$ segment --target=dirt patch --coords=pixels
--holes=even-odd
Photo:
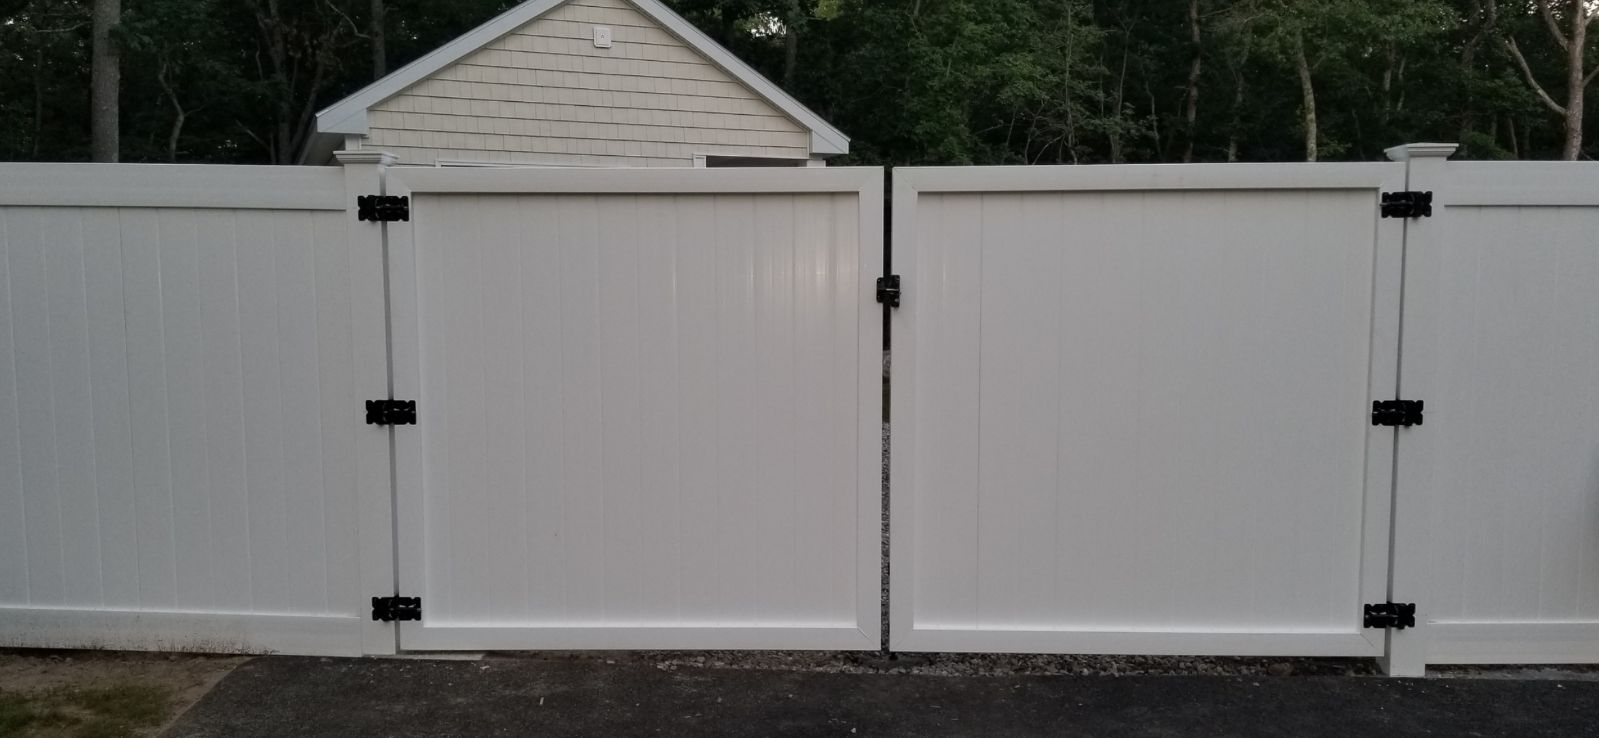
[[[148,653],[14,650],[0,652],[0,738],[22,737],[55,738],[137,738],[154,735],[195,702],[231,670],[245,661],[246,657]]]

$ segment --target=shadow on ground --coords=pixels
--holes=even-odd
[[[168,738],[389,735],[421,736],[844,735],[887,736],[999,735],[1012,736],[1517,736],[1599,736],[1599,683],[1590,681],[1433,679],[1423,680],[1312,676],[943,676],[682,668],[670,671],[647,663],[526,659],[442,661],[278,657],[253,660],[233,672],[165,734]]]

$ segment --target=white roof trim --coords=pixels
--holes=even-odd
[[[528,0],[316,114],[318,133],[367,134],[367,110],[539,17],[567,0]],[[848,154],[849,138],[688,22],[657,0],[626,0],[748,88],[810,131],[812,155]]]

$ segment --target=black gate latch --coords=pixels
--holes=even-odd
[[[372,620],[377,621],[387,622],[402,621],[421,621],[421,606],[420,597],[387,596],[387,597],[372,597]]]
[[[1398,426],[1409,427],[1423,424],[1424,401],[1394,399],[1396,400],[1374,401],[1372,411],[1372,424],[1379,426]]]
[[[1412,603],[1390,603],[1364,604],[1364,628],[1390,628],[1399,630],[1416,626],[1416,604]]]
[[[366,402],[366,423],[370,425],[416,425],[416,401],[388,400],[375,400]]]
[[[892,308],[900,307],[901,287],[901,279],[899,275],[889,275],[885,277],[881,277],[876,280],[876,301]]]
[[[1431,217],[1433,212],[1433,193],[1429,191],[1405,191],[1401,192],[1384,192],[1381,196],[1381,218],[1408,218]]]
[[[357,196],[358,221],[382,222],[409,221],[410,217],[409,200],[408,196],[377,195]]]

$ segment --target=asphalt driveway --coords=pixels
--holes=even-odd
[[[932,676],[905,674],[857,674],[698,668],[666,670],[644,663],[579,660],[502,659],[463,661],[266,657],[241,665],[164,734],[170,738],[277,736],[640,736],[644,735],[1083,736],[1507,736],[1599,736],[1599,681],[1482,679],[1397,680],[1371,677],[1103,676]]]

